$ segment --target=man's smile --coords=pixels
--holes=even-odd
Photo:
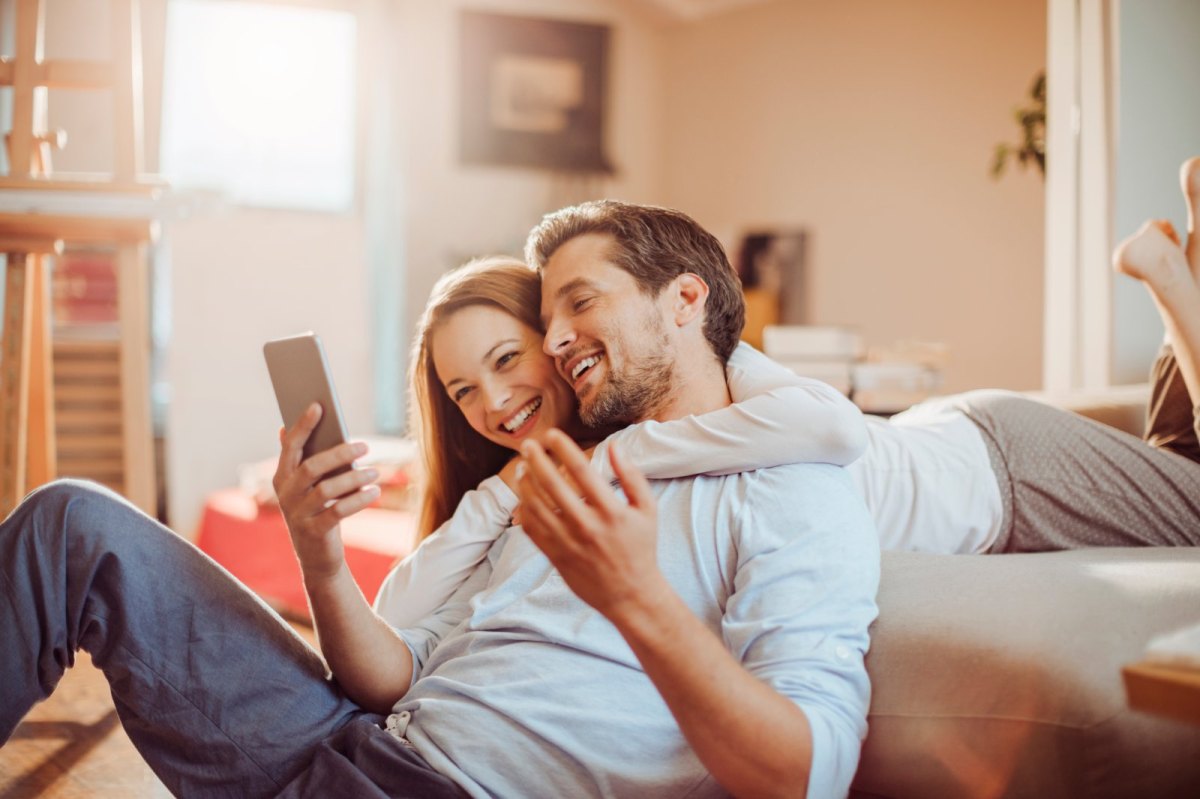
[[[561,373],[577,394],[589,375],[593,373],[595,367],[606,359],[603,350],[598,350],[593,352],[574,356],[566,361],[565,365],[560,367]]]

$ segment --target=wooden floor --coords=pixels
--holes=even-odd
[[[7,799],[25,799],[29,797],[53,797],[60,799],[91,797],[128,797],[132,799],[146,799],[170,796],[135,750],[119,723],[106,681],[100,671],[92,666],[87,653],[77,654],[76,665],[65,674],[54,694],[32,710],[0,752],[0,797]]]
[[[67,671],[53,695],[33,709],[0,752],[0,799],[26,799],[30,797],[48,797],[52,799],[159,799],[171,796],[136,751],[119,723],[106,680],[84,652],[79,652],[75,667]],[[294,625],[300,634],[313,641],[310,628]]]

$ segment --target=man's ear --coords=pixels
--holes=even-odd
[[[683,327],[694,321],[702,318],[704,309],[709,293],[709,287],[704,280],[694,273],[683,273],[673,280],[672,310],[675,323],[679,327]]]

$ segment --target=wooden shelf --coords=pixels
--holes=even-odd
[[[162,178],[152,175],[145,175],[135,182],[114,182],[111,175],[99,174],[86,174],[56,173],[52,178],[0,176],[0,190],[29,190],[108,194],[120,194],[156,198],[167,188],[168,184]]]
[[[84,216],[0,213],[0,238],[19,238],[64,239],[73,243],[111,243],[115,242],[136,244],[153,240],[157,236],[158,224],[155,220],[134,218],[111,218]]]

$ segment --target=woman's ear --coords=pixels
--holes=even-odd
[[[673,308],[674,319],[677,326],[683,327],[695,320],[702,318],[704,309],[710,289],[703,279],[693,273],[683,273],[674,279]]]

